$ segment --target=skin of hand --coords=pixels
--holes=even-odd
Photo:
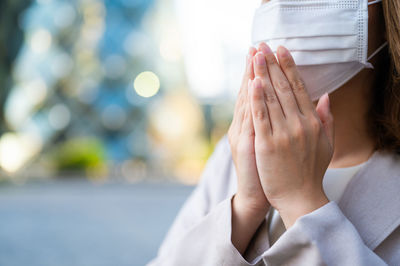
[[[257,51],[255,48],[251,47],[246,62],[246,69],[235,107],[234,116],[228,132],[228,137],[235,167],[238,179],[238,189],[232,200],[232,232],[231,239],[233,244],[242,255],[247,247],[249,242],[257,229],[265,217],[270,207],[270,205],[265,195],[261,185],[259,176],[257,171],[254,146],[255,134],[253,125],[248,84],[254,78],[253,57]]]
[[[278,60],[266,44],[262,42],[253,60],[255,78],[250,85],[250,100],[255,133],[255,145],[256,163],[261,184],[266,197],[272,206],[279,212],[286,227],[291,227],[298,218],[319,208],[329,202],[322,188],[322,179],[332,158],[334,147],[334,134],[333,117],[330,111],[329,96],[326,94],[319,99],[316,109],[310,99],[290,52],[285,47],[279,47],[277,52]]]

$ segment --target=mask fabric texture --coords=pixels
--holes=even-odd
[[[339,88],[363,69],[374,67],[367,61],[388,44],[386,42],[374,52],[371,56],[367,58],[368,44],[368,5],[380,2],[379,0],[368,3],[368,0],[271,0],[257,9],[254,16],[252,32],[252,42],[255,46],[262,42],[266,42],[275,54],[279,45],[286,47],[291,53],[298,67],[300,74],[304,81],[312,101],[318,100],[323,94],[331,92]]]

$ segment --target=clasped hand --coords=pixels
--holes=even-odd
[[[282,218],[287,229],[301,216],[311,212],[325,205],[328,201],[322,187],[322,179],[333,155],[334,139],[333,123],[328,94],[322,96],[315,107],[308,94],[290,52],[285,47],[278,47],[277,58],[266,44],[262,43],[258,49],[251,48],[247,57],[246,68],[242,84],[235,107],[234,117],[228,133],[228,137],[238,178],[238,189],[233,199],[233,204],[238,212],[251,219],[255,217],[264,218],[271,205],[277,210]]]

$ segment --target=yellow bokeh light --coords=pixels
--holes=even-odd
[[[159,79],[155,73],[148,71],[139,74],[136,78],[134,82],[134,88],[137,94],[143,97],[148,98],[153,96],[157,94],[160,88],[160,83]]]
[[[194,100],[191,96],[183,93],[175,93],[167,95],[160,101],[156,103],[151,107],[152,111],[150,114],[150,124],[159,138],[163,140],[164,143],[170,143],[173,145],[177,145],[181,146],[184,140],[188,140],[190,144],[203,128],[203,124],[204,122],[201,107]]]
[[[15,133],[4,133],[0,138],[0,167],[8,173],[12,173],[16,172],[26,164],[27,162],[38,149],[39,147],[37,141],[31,137],[27,135],[19,135]]]

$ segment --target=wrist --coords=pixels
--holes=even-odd
[[[295,223],[297,219],[316,210],[320,208],[329,202],[329,201],[322,189],[317,191],[306,193],[293,194],[290,198],[280,200],[278,205],[275,207],[279,213],[285,225],[286,229],[288,229]]]
[[[232,202],[232,208],[234,208],[235,212],[242,217],[247,220],[254,222],[262,221],[264,219],[270,208],[270,205],[266,199],[265,202],[263,202],[255,201],[255,200],[244,197],[240,193],[236,193],[233,197]]]
[[[249,208],[249,203],[242,198],[241,198],[240,194],[235,194],[232,199],[232,230],[231,239],[232,243],[241,254],[243,255],[251,239],[258,228],[265,218],[267,212],[268,212],[267,208],[263,208],[259,210],[256,210],[252,208]]]

